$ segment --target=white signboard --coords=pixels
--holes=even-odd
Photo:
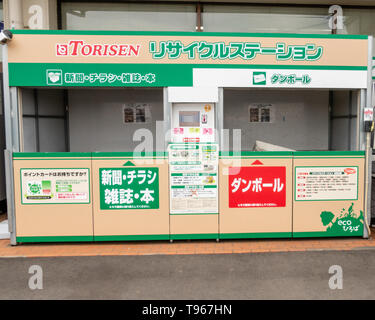
[[[90,191],[89,187],[90,183],[90,174],[88,168],[40,168],[36,169],[21,169],[21,204],[56,204],[79,203],[90,203]]]
[[[332,166],[334,167],[295,167],[295,201],[310,201],[333,200],[357,200],[358,196],[358,167]]]
[[[218,144],[196,144],[192,143],[186,144],[180,144],[176,143],[169,146],[170,182],[170,214],[203,213],[218,213]]]
[[[193,82],[196,87],[214,86],[221,87],[252,87],[260,88],[264,87],[271,88],[339,88],[347,88],[356,89],[367,88],[367,70],[320,70],[280,69],[243,69],[217,68],[201,69],[197,68],[193,70]]]
[[[373,119],[373,108],[365,108],[364,111],[364,121],[372,121]]]

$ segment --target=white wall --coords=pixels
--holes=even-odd
[[[112,151],[133,151],[135,146],[141,142],[133,142],[133,135],[136,130],[142,128],[149,129],[153,134],[155,142],[155,120],[163,120],[163,90],[160,88],[135,88],[105,89],[101,88],[99,89],[70,89],[68,94],[69,98],[69,120],[70,142],[70,151],[75,152]],[[142,123],[138,124],[134,123],[126,124],[123,121],[123,103],[148,103],[151,107],[151,122],[146,124]]]
[[[266,142],[298,150],[328,150],[328,91],[318,90],[281,90],[259,89],[224,89],[224,128],[231,129],[241,129],[242,150],[252,150],[256,140],[260,140]],[[275,111],[275,123],[249,123],[249,119],[248,106],[253,103],[269,103],[274,105]]]

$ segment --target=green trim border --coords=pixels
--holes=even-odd
[[[91,152],[13,152],[13,158],[42,158],[51,158],[55,157],[62,158],[86,157],[87,157],[91,158],[92,154]]]
[[[94,241],[94,236],[17,236],[15,241],[22,243],[29,243],[48,242],[90,242]]]
[[[274,157],[275,156],[279,156],[292,157],[294,152],[290,151],[237,151],[219,151],[219,157],[231,157],[252,156],[257,157],[270,156]]]
[[[269,64],[265,65],[261,64],[191,64],[193,69],[279,69],[302,70],[340,70],[361,71],[365,71],[369,68],[366,66],[348,66],[326,65],[302,65],[294,64],[296,65],[274,64]],[[190,64],[177,64],[175,65],[180,65],[189,66]],[[271,87],[264,86],[264,88],[269,88]]]
[[[158,157],[163,158],[168,156],[168,152],[160,151],[155,151],[153,152],[145,152],[147,153],[141,152],[136,152],[138,153],[130,152],[92,152],[92,158],[118,157],[121,158],[153,158]]]
[[[184,71],[189,72],[195,69],[257,69],[275,69],[308,70],[338,70],[361,71],[366,71],[369,67],[366,65],[355,66],[341,65],[312,65],[290,64],[292,65],[284,64],[235,64],[227,63],[223,64],[205,63],[135,63],[83,63],[53,62],[48,63],[32,62],[10,62],[9,65],[11,69],[14,67],[19,67],[23,69],[28,66],[48,68],[52,69],[65,67],[69,68],[74,67],[84,67],[88,68],[92,66],[92,70],[99,67],[111,67],[115,68],[126,67],[152,67],[156,65],[160,67],[170,68],[170,71],[179,67]],[[47,87],[77,87],[75,86],[84,87],[115,87],[117,86],[102,86],[62,84],[63,85],[43,85]],[[160,85],[150,85],[141,87],[147,87],[160,88]],[[134,84],[126,87],[135,87],[138,85]],[[123,84],[117,87],[124,87],[124,84]]]
[[[162,240],[169,240],[170,238],[169,234],[152,234],[150,235],[94,235],[93,238],[94,241],[143,241]]]
[[[168,157],[168,151],[153,151],[155,152],[143,153],[136,153],[136,155],[132,152],[13,152],[13,160],[27,158],[103,158],[109,157],[114,158],[158,158],[156,157],[164,158]],[[330,151],[325,151],[241,151],[237,152],[233,151],[219,151],[219,157],[235,157],[248,156],[255,157],[266,156],[305,157],[307,156],[312,157],[317,157],[322,156],[326,157],[331,156],[359,156],[365,157],[365,151]]]
[[[24,158],[65,158],[86,157],[90,158],[103,157],[115,157],[138,158],[143,158],[158,157],[156,156],[162,157],[166,157],[168,154],[168,152],[160,151],[156,151],[147,153],[142,152],[140,153],[128,152],[13,152],[13,159]]]
[[[307,156],[315,157],[316,156],[340,156],[344,155],[357,156],[365,156],[365,151],[296,151],[294,152],[293,153],[294,157]]]
[[[358,232],[354,234],[352,233],[346,233],[348,234],[340,233],[333,233],[325,231],[320,231],[300,232],[293,232],[293,238],[314,238],[321,237],[319,238],[330,237],[344,237],[342,238],[351,237],[363,237],[363,229],[365,228],[362,228],[361,232]]]
[[[169,234],[141,235],[121,235],[77,236],[17,236],[15,240],[19,243],[34,243],[57,242],[96,242],[109,241],[107,242],[116,241],[142,241],[165,240],[193,240],[216,239],[252,239],[283,238],[287,238],[291,239],[296,238],[324,238],[339,237],[343,238],[352,237],[363,237],[363,228],[361,232],[353,234],[331,233],[324,231],[298,232],[288,232],[242,233],[224,233],[202,234]]]
[[[194,240],[213,239],[219,239],[219,233],[207,233],[203,234],[170,234],[170,239],[173,240]]]
[[[219,235],[219,239],[255,239],[260,238],[258,239],[265,238],[291,238],[292,236],[292,232],[263,232],[261,233],[220,233]]]

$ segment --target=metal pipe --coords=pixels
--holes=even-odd
[[[371,136],[371,132],[363,132],[366,136],[365,147],[366,145],[366,162],[365,191],[365,209],[364,216],[365,224],[367,228],[367,236],[364,231],[364,237],[368,238],[371,234],[369,227],[370,222],[371,224],[371,196],[372,164],[372,157]],[[368,60],[367,79],[366,102],[366,108],[372,108],[372,63],[373,41],[373,37],[369,35],[368,40]],[[363,116],[364,110],[361,110],[362,116]]]
[[[3,86],[4,108],[5,137],[6,139],[6,148],[4,152],[5,162],[6,193],[7,197],[7,206],[8,224],[10,235],[10,239],[11,245],[16,245],[16,221],[14,204],[13,181],[13,175],[12,154],[14,150],[13,138],[12,129],[12,115],[9,82],[8,57],[8,49],[7,45],[2,45],[3,61]]]
[[[34,89],[33,92],[34,100],[34,104],[35,122],[35,136],[36,148],[36,152],[40,152],[40,138],[39,119],[39,111],[38,98],[38,94],[37,89]]]
[[[329,100],[328,105],[328,118],[329,116],[328,125],[328,150],[332,150],[332,133],[333,109],[333,93],[330,89],[328,96]]]
[[[351,150],[351,126],[352,128],[351,124],[352,114],[351,115],[352,103],[352,92],[350,89],[349,94],[349,110],[348,117],[348,150]]]

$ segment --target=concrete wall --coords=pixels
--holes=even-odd
[[[298,150],[328,150],[328,91],[286,90],[250,89],[224,89],[224,128],[231,129],[241,129],[242,150],[252,150],[256,140],[260,140],[265,142],[282,146]],[[250,123],[248,107],[254,103],[258,103],[273,104],[275,112],[274,123]]]
[[[144,127],[152,132],[155,146],[155,120],[163,120],[163,90],[160,88],[153,89],[147,88],[131,89],[73,89],[69,90],[69,117],[70,139],[70,151],[92,152],[93,151],[131,151],[141,142],[133,141],[133,135],[136,130]],[[127,103],[148,103],[151,107],[151,119],[150,123],[129,123],[125,124],[123,121],[123,105]]]

